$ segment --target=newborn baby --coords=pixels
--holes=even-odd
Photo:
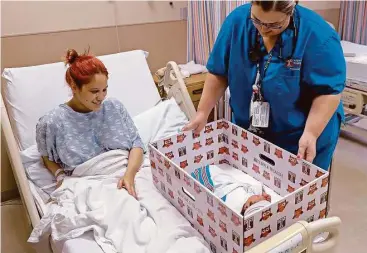
[[[244,216],[252,213],[267,206],[271,203],[271,196],[264,191],[262,183],[250,176],[237,169],[234,168],[226,164],[222,164],[218,165],[210,165],[196,169],[191,174],[194,178],[220,198],[231,208]]]

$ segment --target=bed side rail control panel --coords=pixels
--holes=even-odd
[[[339,231],[341,220],[337,217],[331,217],[312,222],[311,224],[304,221],[300,221],[260,244],[254,248],[248,251],[248,253],[324,253],[334,253],[339,237]],[[315,237],[323,233],[328,233],[328,236],[321,242],[315,243]]]
[[[361,114],[363,110],[364,103],[364,99],[362,93],[358,91],[351,89],[347,88],[343,91],[342,96],[342,98],[341,98],[345,109],[349,112],[355,114]]]

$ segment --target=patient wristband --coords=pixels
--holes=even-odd
[[[63,180],[66,176],[64,170],[60,168],[61,169],[58,169],[55,173],[56,182],[59,182]]]
[[[56,181],[57,183],[63,180],[65,180],[63,179],[67,176],[63,173],[61,173],[56,177]]]
[[[55,172],[54,176],[56,177],[61,173],[65,171],[63,169],[59,169]]]

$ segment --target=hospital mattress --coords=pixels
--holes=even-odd
[[[82,252],[95,253],[103,253],[102,249],[99,246],[96,242],[93,237],[93,232],[89,232],[77,238],[73,239],[68,239],[70,240],[56,242],[51,239],[50,242],[52,249],[53,253],[78,253]]]
[[[367,46],[354,43],[347,41],[343,41],[341,42],[346,62],[347,66],[347,81],[346,85],[351,88],[367,92]]]

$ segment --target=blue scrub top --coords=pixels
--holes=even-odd
[[[272,59],[262,83],[262,90],[265,100],[270,103],[270,123],[269,130],[264,138],[296,155],[298,151],[298,142],[303,132],[312,103],[314,97],[319,95],[338,94],[342,92],[345,86],[346,76],[346,65],[339,37],[335,30],[316,13],[308,9],[297,5],[295,9],[294,19],[297,33],[297,43],[293,45],[294,32],[290,26],[281,35],[283,43],[282,52],[282,57],[286,58],[292,54],[293,46],[295,47],[292,59],[294,63],[299,63],[291,67],[286,65],[284,61],[278,58],[280,51],[280,43],[274,47]],[[228,82],[231,95],[230,104],[236,124],[246,129],[250,126],[249,111],[252,93],[252,89],[256,76],[256,64],[249,59],[249,52],[255,43],[256,29],[250,18],[251,4],[245,4],[235,9],[225,20],[218,35],[206,67],[210,73],[226,77]],[[341,124],[344,120],[344,113],[342,103],[340,103],[338,108],[319,138],[317,142],[317,155],[314,161],[315,164],[327,170],[338,139]],[[260,62],[260,70],[263,71],[264,63],[269,59],[267,54]]]

